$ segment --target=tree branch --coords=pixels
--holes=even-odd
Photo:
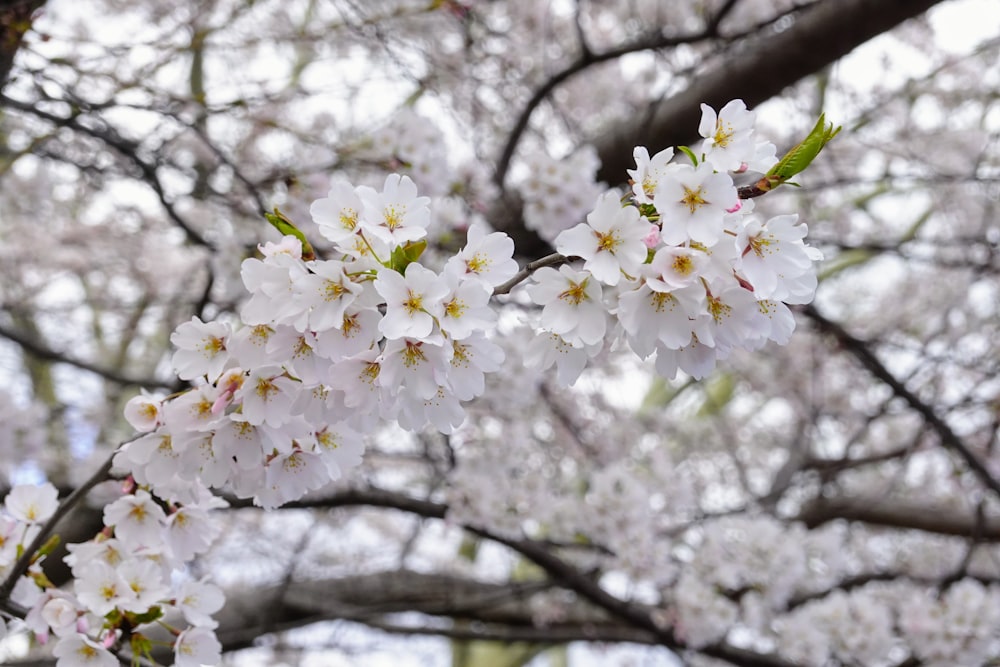
[[[92,363],[74,358],[46,347],[37,341],[0,325],[0,336],[5,338],[17,344],[27,353],[41,360],[62,363],[93,373],[111,381],[130,386],[173,388],[173,383],[147,378],[133,378],[120,373],[112,369],[104,368]]]
[[[800,311],[812,320],[820,331],[832,335],[838,342],[840,346],[850,353],[873,375],[891,388],[894,394],[905,401],[912,409],[921,415],[926,423],[938,436],[942,445],[963,459],[975,475],[984,485],[1000,498],[1000,484],[983,463],[927,403],[917,397],[880,362],[870,349],[870,344],[851,335],[838,324],[824,317],[811,305],[806,305]]]

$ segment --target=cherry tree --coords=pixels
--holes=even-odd
[[[30,1],[0,2],[3,148],[0,188],[0,439],[5,487],[0,523],[0,610],[5,665],[276,664],[391,659],[400,664],[612,664],[632,658],[663,665],[984,665],[1000,659],[997,307],[998,18],[987,2],[719,0],[705,3],[458,1]]]

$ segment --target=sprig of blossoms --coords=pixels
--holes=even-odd
[[[506,355],[493,340],[499,316],[491,307],[493,292],[519,274],[510,237],[474,224],[461,251],[435,264],[422,257],[432,219],[430,201],[407,175],[389,174],[379,190],[338,180],[309,211],[331,248],[325,258],[316,257],[301,231],[260,247],[261,257],[244,260],[240,274],[251,296],[240,312],[243,328],[193,318],[174,332],[174,365],[181,378],[195,380],[199,386],[173,398],[136,397],[125,410],[133,426],[147,434],[124,448],[115,461],[158,495],[177,496],[190,483],[226,490],[266,507],[283,504],[325,485],[360,463],[366,435],[382,422],[395,422],[407,430],[430,427],[449,434],[466,419],[462,403],[483,394],[486,374],[499,370]],[[631,193],[599,192],[592,179],[598,163],[592,150],[584,150],[568,161],[539,164],[538,178],[525,184],[526,221],[547,236],[565,256],[583,259],[582,266],[545,267],[535,272],[526,293],[541,309],[538,334],[523,353],[528,364],[542,371],[556,364],[558,383],[571,384],[605,345],[622,338],[642,359],[655,355],[657,371],[670,378],[682,371],[701,378],[736,348],[755,349],[769,340],[786,343],[795,325],[787,304],[808,302],[817,286],[813,263],[819,254],[802,242],[807,228],[792,214],[763,221],[754,216],[752,201],[742,201],[730,173],[767,167],[775,151],[754,135],[752,114],[737,100],[717,113],[705,106],[700,130],[705,137],[699,157],[686,147],[653,155],[638,146]]]
[[[572,382],[598,350],[593,347],[615,319],[625,341],[640,358],[655,356],[657,372],[671,379],[680,371],[701,379],[736,348],[756,349],[769,340],[785,345],[795,325],[788,305],[810,302],[817,284],[814,262],[822,256],[803,242],[807,229],[793,213],[763,221],[753,213],[752,200],[742,200],[730,173],[754,168],[764,170],[775,161],[773,145],[755,140],[752,114],[739,99],[726,105],[719,114],[704,104],[700,130],[705,139],[700,157],[688,149],[662,151],[650,158],[647,148],[636,147],[632,191],[625,197],[614,190],[601,196],[586,222],[558,234],[554,243],[560,254],[585,260],[580,270],[565,267],[537,271],[528,292],[534,302],[543,307],[538,326],[563,347],[559,381]],[[533,363],[541,371],[553,364],[554,356],[533,354]],[[561,372],[571,356],[575,373]]]
[[[251,296],[241,312],[244,328],[193,319],[175,331],[174,367],[188,379],[201,379],[196,388],[161,402],[152,396],[135,397],[125,410],[132,424],[147,435],[126,446],[115,461],[160,496],[194,482],[228,490],[266,507],[280,506],[326,484],[360,463],[366,434],[382,421],[394,421],[411,430],[430,426],[448,434],[466,418],[462,404],[485,391],[485,375],[499,370],[505,355],[491,339],[498,317],[489,304],[493,288],[511,279],[518,270],[509,236],[475,225],[469,229],[467,245],[436,270],[420,261],[431,213],[429,203],[407,176],[389,175],[381,190],[334,181],[328,197],[315,202],[310,210],[320,231],[333,245],[328,259],[304,259],[300,240],[293,236],[260,246],[261,257],[244,260],[242,278]]]

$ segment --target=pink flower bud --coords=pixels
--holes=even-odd
[[[651,223],[649,233],[642,239],[647,248],[652,250],[656,248],[660,242],[660,230],[658,226]]]

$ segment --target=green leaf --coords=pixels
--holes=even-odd
[[[842,252],[825,266],[818,274],[818,281],[821,282],[849,268],[863,264],[867,262],[876,255],[873,251],[866,249],[853,249]]]
[[[393,250],[390,261],[390,268],[402,274],[405,273],[406,267],[410,264],[417,261],[427,247],[427,240],[421,240],[414,242],[409,242]]]
[[[145,612],[141,614],[135,614],[129,613],[128,617],[133,626],[150,623],[154,622],[163,616],[164,612],[160,606],[153,606]]]
[[[264,213],[266,220],[280,232],[284,236],[289,235],[293,236],[299,240],[302,246],[302,260],[307,261],[316,259],[316,254],[312,246],[301,231],[275,206],[274,213]]]
[[[806,169],[830,140],[834,138],[842,128],[838,125],[835,129],[832,123],[827,125],[825,119],[825,114],[821,114],[817,122],[809,134],[804,140],[788,151],[782,159],[768,171],[766,175],[756,184],[760,190],[768,191],[785,183],[792,177]]]
[[[151,659],[153,645],[151,640],[140,633],[136,633],[130,636],[129,642],[133,658],[134,664],[138,664],[138,659],[144,656]]]
[[[698,159],[694,153],[689,147],[685,146],[678,146],[677,149],[687,155],[691,159],[693,166],[697,167],[699,163]]]
[[[60,535],[56,534],[51,536],[39,550],[37,553],[37,557],[46,556],[52,553],[57,548],[61,541]]]
[[[732,374],[718,371],[702,384],[704,399],[697,413],[697,417],[709,417],[717,415],[730,401],[734,394],[736,383]]]

